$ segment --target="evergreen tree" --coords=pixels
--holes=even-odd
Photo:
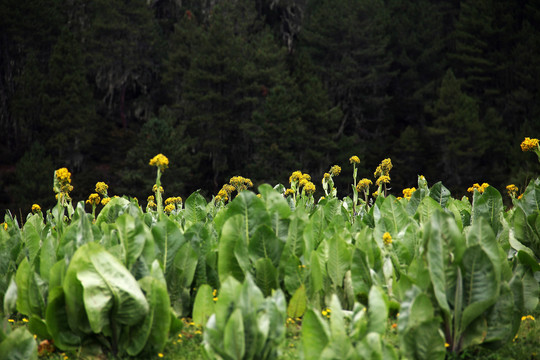
[[[56,165],[68,166],[74,171],[80,171],[94,139],[96,131],[94,127],[97,118],[93,101],[91,90],[86,80],[81,49],[79,44],[69,30],[65,29],[62,33],[53,50],[49,64],[49,70],[43,88],[43,106],[39,126],[39,134],[46,142],[45,146],[49,154],[53,155],[53,159]]]
[[[343,116],[336,140],[343,135],[357,136],[358,140],[381,144],[386,132],[386,108],[389,100],[387,88],[393,74],[389,71],[391,60],[387,47],[389,41],[388,32],[388,13],[383,1],[351,0],[337,2],[326,0],[312,2],[309,7],[305,26],[300,36],[299,51],[306,51],[314,63],[333,104],[341,108]],[[364,155],[376,158],[381,155],[371,152]],[[380,146],[370,146],[374,149],[380,149]]]
[[[434,119],[432,125],[427,128],[439,164],[438,169],[440,178],[445,180],[445,185],[456,190],[461,190],[465,187],[484,178],[485,170],[479,167],[487,147],[487,130],[479,116],[479,108],[476,101],[461,90],[461,81],[454,76],[453,72],[449,69],[443,79],[438,93],[439,97],[433,108],[427,109]]]

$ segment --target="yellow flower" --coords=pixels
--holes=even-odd
[[[99,194],[103,196],[106,196],[107,194],[108,186],[106,183],[102,182],[97,182],[99,183],[96,183],[95,191]]]
[[[378,178],[384,175],[384,176],[388,176],[390,171],[391,170],[393,166],[390,158],[387,158],[382,161],[379,165],[374,173],[374,177]]]
[[[299,180],[302,176],[302,175],[301,171],[294,171],[289,178],[289,183],[292,183]]]
[[[311,176],[309,174],[305,173],[303,175],[302,173],[301,180],[304,180],[311,181]]]
[[[64,183],[71,183],[71,174],[66,167],[56,170],[55,175],[59,182]]]
[[[364,178],[360,180],[356,186],[357,191],[360,192],[368,190],[370,185],[372,185],[372,181],[366,178]]]
[[[5,222],[1,224],[4,230],[7,231],[8,227],[7,222],[6,224]]]
[[[165,357],[164,356],[164,354],[162,353],[158,353],[158,357],[161,358]]]
[[[379,195],[378,191],[376,191],[372,193],[373,198],[374,197],[377,197]]]
[[[150,195],[147,199],[148,202],[154,202],[155,200],[155,199],[154,195]]]
[[[451,345],[449,343],[445,343],[445,348],[447,348]]]
[[[390,177],[386,175],[382,175],[377,179],[376,184],[377,186],[381,184],[379,183],[383,183],[388,184],[390,181]]]
[[[154,184],[152,190],[155,194],[157,191],[157,184]],[[164,191],[163,187],[161,185],[159,188],[160,193],[163,193]]]
[[[506,187],[509,196],[514,197],[518,194],[517,193],[519,190],[517,186],[513,184],[509,184],[511,185],[507,185]]]
[[[167,157],[166,158],[163,154],[159,154],[150,160],[149,165],[158,167],[162,173],[168,166],[169,164],[169,161]]]
[[[392,242],[392,238],[389,232],[385,232],[383,235],[383,243],[386,245],[390,245]]]
[[[285,197],[289,195],[290,195],[294,194],[294,190],[293,190],[289,188],[287,189],[286,190],[284,194]]]
[[[96,206],[100,203],[101,199],[97,193],[92,193],[86,201],[86,203],[91,205]]]
[[[8,322],[13,323],[16,321],[13,319],[8,319]]]
[[[416,190],[416,188],[414,187],[410,188],[407,188],[403,189],[403,192],[404,198],[409,199],[410,199],[412,195]]]
[[[535,318],[531,315],[526,315],[528,316],[523,316],[521,319],[521,321],[530,320],[535,321]]]
[[[166,205],[164,209],[165,213],[169,215],[171,212],[175,210],[175,205],[173,204],[169,204],[167,205]]]
[[[311,182],[307,182],[304,187],[305,193],[309,195],[314,193],[316,189],[314,184]]]
[[[239,192],[244,191],[242,190],[247,190],[248,187],[252,187],[253,185],[252,181],[250,179],[242,177],[243,176],[235,176],[230,179],[229,183]]]
[[[331,175],[328,173],[324,173],[323,178],[323,182],[328,180],[329,179]]]
[[[111,198],[107,197],[105,199],[104,197],[101,201],[101,203],[103,206],[107,205]]]
[[[483,193],[485,190],[489,185],[488,183],[484,183],[481,185],[477,183],[476,183],[471,187],[469,187],[467,191],[473,193],[475,189],[476,190],[480,193]]]
[[[341,170],[341,168],[337,165],[333,165],[335,166],[332,166],[330,170],[330,174],[333,176],[338,176],[340,174]]]
[[[321,311],[322,315],[328,318],[330,318],[331,314],[331,309],[327,308],[325,309],[324,309]]]
[[[521,148],[523,152],[534,150],[539,148],[539,140],[535,138],[532,139],[528,137],[525,137],[524,141],[521,144]]]
[[[360,161],[359,157],[355,155],[355,156],[350,157],[349,162],[350,160],[350,164],[351,163],[359,164],[360,162]]]
[[[32,207],[32,213],[36,213],[41,212],[41,207],[37,204],[33,204]]]
[[[302,187],[306,185],[309,181],[307,179],[303,178],[301,178],[299,182],[299,186]]]
[[[29,321],[27,318],[23,318],[22,321],[26,323],[30,322]]]

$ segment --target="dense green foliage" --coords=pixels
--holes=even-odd
[[[237,177],[226,199],[224,193],[207,202],[197,190],[184,201],[167,198],[165,210],[158,188],[169,160],[160,154],[149,161],[157,167],[155,203],[143,210],[135,199],[111,197],[97,214],[86,212],[82,200],[74,208],[68,197],[72,176],[65,168],[56,171],[54,184],[59,194],[56,206],[46,212],[36,207],[21,225],[8,211],[0,228],[0,307],[4,322],[0,331],[0,347],[13,356],[37,357],[36,342],[45,341],[61,351],[112,357],[163,355],[166,345],[184,326],[180,318],[190,317],[201,326],[202,346],[208,359],[273,359],[280,355],[286,336],[286,323],[301,324],[300,359],[441,359],[459,355],[478,345],[495,350],[514,340],[522,321],[535,319],[529,314],[537,313],[540,297],[540,179],[531,180],[521,196],[510,195],[513,208],[505,210],[500,192],[487,184],[473,190],[472,201],[465,197],[457,200],[440,181],[429,187],[425,177],[418,176],[417,188],[399,198],[385,193],[383,182],[378,185],[379,195],[367,200],[337,197],[334,190],[316,202],[304,174],[291,174],[292,195],[283,185],[259,185],[257,194],[246,189],[251,180]],[[381,172],[388,174],[392,165],[388,158],[381,162]],[[28,323],[24,328],[11,328],[15,317]],[[106,196],[107,186],[101,182],[96,187],[101,195]],[[339,171],[333,166],[329,184]],[[540,153],[537,139],[534,152]],[[396,321],[390,330],[388,321]]]
[[[260,182],[281,183],[291,169],[300,169],[320,178],[332,159],[342,163],[352,154],[360,155],[360,170],[373,169],[380,158],[391,156],[400,172],[391,182],[396,189],[408,188],[418,173],[444,182],[455,194],[463,194],[473,182],[487,182],[499,188],[514,182],[522,189],[539,169],[538,164],[523,163],[516,145],[525,137],[539,134],[540,34],[535,26],[540,20],[540,8],[536,1],[407,0],[285,1],[272,0],[170,1],[4,0],[0,2],[0,128],[0,208],[24,213],[37,201],[50,208],[50,188],[43,186],[42,175],[64,165],[71,169],[79,181],[72,194],[77,201],[86,198],[97,178],[110,184],[112,194],[128,194],[144,198],[150,193],[146,160],[159,151],[170,158],[176,174],[166,180],[168,194],[186,195],[200,188],[207,199],[233,175],[242,174]],[[350,188],[337,179],[342,196],[350,195]]]

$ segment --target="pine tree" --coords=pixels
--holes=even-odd
[[[43,89],[43,106],[40,118],[39,130],[40,136],[46,140],[45,148],[53,157],[55,163],[70,166],[74,170],[80,170],[83,164],[85,155],[93,141],[97,130],[93,127],[97,118],[91,90],[86,80],[81,47],[69,30],[65,29],[60,36],[51,56],[49,64],[49,71]]]
[[[343,115],[336,140],[343,136],[356,136],[359,142],[381,143],[386,133],[387,126],[388,85],[393,75],[390,71],[391,58],[387,48],[389,42],[388,29],[388,13],[383,1],[349,0],[338,2],[327,0],[323,0],[312,3],[308,10],[305,27],[300,35],[299,52],[305,51],[313,62],[327,90],[333,105],[340,107]],[[370,152],[360,156],[377,158],[381,155]],[[374,149],[383,149],[379,146],[368,146]]]
[[[477,102],[461,90],[461,81],[455,77],[451,69],[449,69],[443,79],[438,93],[439,97],[433,108],[426,109],[434,118],[431,126],[426,129],[432,141],[432,145],[439,160],[438,169],[440,178],[445,180],[445,185],[454,189],[461,189],[468,184],[481,181],[485,170],[480,168],[481,160],[487,149],[487,136],[486,129],[479,116],[479,108]]]

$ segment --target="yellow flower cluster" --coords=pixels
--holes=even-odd
[[[539,149],[539,140],[535,138],[532,139],[528,137],[525,137],[524,141],[521,144],[521,148],[523,152]]]
[[[312,182],[308,181],[304,186],[305,193],[309,195],[313,194],[315,192],[316,188],[314,184]]]
[[[377,179],[376,184],[378,186],[382,183],[388,184],[390,181],[390,177],[386,175],[382,175]]]
[[[213,292],[213,301],[216,302],[217,302],[218,298],[218,293],[217,289],[214,289]]]
[[[167,215],[170,215],[175,209],[175,205],[173,204],[169,204],[165,206],[164,211]]]
[[[172,204],[174,205],[181,204],[183,200],[181,197],[170,197],[166,199],[164,203],[166,205]]]
[[[330,170],[330,174],[333,176],[337,176],[339,175],[341,171],[341,167],[340,167],[337,165],[333,165]]]
[[[351,164],[360,164],[360,160],[358,156],[354,155],[356,156],[349,157],[351,158],[349,160]]]
[[[392,238],[389,232],[385,232],[383,235],[383,241],[384,245],[388,245],[392,244]]]
[[[511,185],[507,185],[506,187],[509,196],[514,197],[518,194],[517,193],[519,190],[517,186],[513,184],[509,184]]]
[[[150,160],[149,165],[158,167],[158,169],[162,172],[168,167],[169,163],[169,161],[167,157],[162,154],[159,154]]]
[[[67,168],[61,168],[55,171],[55,177],[53,190],[57,193],[56,198],[64,199],[70,200],[69,193],[73,190],[73,186],[71,184],[71,174]]]
[[[488,183],[484,183],[481,185],[478,184],[478,183],[474,183],[472,187],[469,187],[467,191],[473,193],[476,189],[479,193],[483,193],[485,190],[489,185]]]
[[[390,158],[386,158],[379,164],[374,173],[374,178],[378,178],[384,175],[385,176],[389,176],[389,173],[393,166]]]
[[[293,190],[289,188],[287,189],[286,190],[284,194],[285,197],[291,195],[295,194],[294,193],[294,190]]]
[[[151,209],[155,209],[157,208],[157,204],[155,202],[155,197],[152,195],[147,198],[147,208]]]
[[[154,183],[152,190],[155,193],[157,193],[158,188],[156,183],[155,185]],[[159,192],[162,193],[164,192],[164,190],[162,186],[159,186]]]
[[[328,181],[328,178],[329,180],[331,176],[330,173],[324,173],[323,178],[322,182],[323,180],[323,182]]]
[[[326,308],[321,311],[322,315],[326,317],[326,318],[330,318],[331,316],[331,310],[330,308]]]
[[[369,191],[369,188],[371,184],[372,186],[372,181],[366,178],[364,178],[360,180],[356,186],[357,191],[360,192],[365,191]]]
[[[228,194],[226,190],[222,188],[215,197],[215,201],[218,202],[224,201],[225,202],[229,200]]]
[[[36,213],[41,212],[41,207],[37,204],[33,204],[31,209],[32,213]]]
[[[4,222],[5,223],[0,224],[5,231],[7,231],[8,227],[8,224]]]
[[[521,321],[523,321],[530,320],[535,321],[535,318],[531,315],[525,315],[527,316],[523,316],[521,319]]]
[[[231,185],[239,192],[246,190],[247,190],[248,187],[253,187],[253,183],[252,182],[249,178],[245,178],[241,176],[235,176],[230,179],[229,184]]]
[[[101,204],[104,206],[108,204],[111,198],[110,197],[106,197],[101,200]]]
[[[301,171],[294,171],[289,178],[289,183],[291,183],[299,181],[302,177],[303,175]]]
[[[86,201],[86,204],[91,204],[89,205],[95,206],[99,205],[99,204],[101,200],[100,196],[96,193],[92,193]]]
[[[99,182],[97,183],[96,184],[95,191],[102,196],[107,196],[108,185],[104,182]]]
[[[410,188],[407,188],[403,189],[403,194],[404,198],[409,199],[410,199],[412,195],[416,190],[416,188],[414,187]]]

